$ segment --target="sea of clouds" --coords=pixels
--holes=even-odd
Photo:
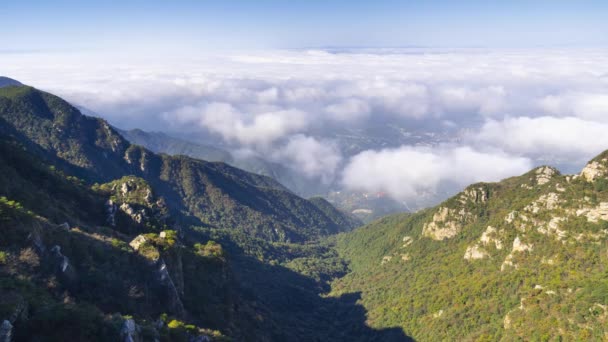
[[[476,181],[494,181],[526,172],[535,165],[552,163],[569,172],[577,170],[589,159],[608,147],[608,51],[589,49],[488,50],[478,49],[441,50],[437,49],[371,49],[344,51],[305,50],[236,52],[184,57],[42,53],[20,54],[0,54],[0,73],[61,96],[102,116],[118,127],[180,132],[191,137],[199,135],[216,139],[229,148],[257,155],[293,168],[306,177],[357,191],[384,192],[399,200],[409,200],[423,192],[432,192],[446,182],[461,187]],[[380,146],[351,155],[347,154],[330,134],[319,134],[346,127],[365,127],[372,123],[385,123],[406,128],[456,132],[457,139],[435,142],[429,145]]]

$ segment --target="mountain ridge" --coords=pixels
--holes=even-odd
[[[254,235],[275,240],[303,240],[354,227],[340,227],[315,206],[291,193],[278,183],[270,178],[245,172],[222,163],[211,163],[182,156],[174,157],[162,154],[158,155],[136,145],[131,145],[104,120],[83,116],[78,110],[59,98],[26,86],[8,86],[0,89],[0,113],[3,120],[1,129],[7,132],[16,133],[29,145],[34,145],[48,159],[59,159],[72,174],[91,182],[106,182],[130,174],[143,177],[167,197],[175,210],[189,213],[202,223],[226,227],[231,226],[250,231]],[[284,200],[280,202],[271,200],[278,196]]]
[[[362,291],[362,303],[368,311],[368,321],[372,327],[400,326],[407,333],[419,339],[496,340],[533,339],[603,339],[608,333],[605,328],[608,300],[601,291],[608,288],[608,275],[602,265],[607,261],[605,240],[608,235],[608,152],[603,152],[594,158],[577,175],[562,175],[554,167],[540,166],[524,174],[497,182],[472,184],[460,193],[437,206],[412,214],[389,216],[349,233],[338,236],[337,251],[350,265],[352,272],[332,283],[333,295]]]

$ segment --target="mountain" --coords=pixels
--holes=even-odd
[[[8,86],[18,86],[23,85],[18,81],[7,77],[1,76],[0,77],[0,88]]]
[[[304,176],[291,169],[280,164],[269,161],[254,155],[245,155],[233,154],[223,149],[213,146],[200,144],[185,140],[173,137],[161,132],[146,132],[139,129],[131,130],[118,130],[120,134],[133,144],[141,145],[154,152],[172,155],[185,155],[194,158],[209,161],[216,161],[223,162],[235,167],[257,174],[269,177],[274,179],[298,195],[306,197],[322,194],[327,191],[326,186],[317,181],[308,179]]]
[[[337,184],[324,184],[320,180],[310,179],[294,170],[281,164],[272,162],[253,155],[244,155],[234,154],[214,146],[200,144],[185,140],[176,138],[161,132],[146,132],[139,129],[117,131],[132,143],[146,147],[154,152],[175,155],[184,155],[209,161],[221,161],[244,170],[273,178],[293,192],[303,197],[314,197],[323,196],[340,209],[349,213],[364,222],[368,223],[377,218],[393,213],[412,210],[402,203],[396,201],[387,196],[380,197],[375,194],[354,192],[343,189]],[[418,208],[425,204],[436,203],[436,195],[432,195],[430,199],[421,194],[411,207]],[[339,134],[333,138],[340,140],[354,137],[351,135],[343,135]],[[355,145],[350,144],[349,147],[343,146],[347,150]]]
[[[608,274],[605,266],[608,259],[606,240],[608,232],[608,151],[591,160],[579,175],[561,175],[556,169],[546,166],[537,168],[521,176],[507,179],[497,183],[480,183],[469,186],[462,192],[435,207],[412,214],[403,214],[386,217],[356,231],[340,235],[336,244],[340,255],[348,262],[352,272],[332,283],[333,295],[362,292],[361,302],[368,311],[368,323],[375,328],[400,327],[408,334],[419,340],[511,341],[516,340],[604,340],[608,334]]]
[[[189,158],[158,155],[127,142],[102,120],[84,116],[62,99],[29,87],[19,86],[0,90],[0,258],[0,337],[4,341],[66,341],[122,341],[410,341],[400,329],[371,329],[365,323],[365,311],[357,302],[358,294],[330,298],[320,295],[328,290],[326,281],[347,273],[347,266],[336,254],[331,241],[316,240],[324,235],[350,228],[341,225],[357,223],[321,199],[303,200],[270,179],[245,172],[220,163],[210,163]],[[249,228],[256,225],[256,219],[269,223],[273,234],[290,233],[291,240],[275,241],[261,229]]]
[[[156,153],[165,153],[171,155],[185,155],[194,158],[214,162],[224,162],[232,165],[233,158],[230,152],[211,146],[198,144],[175,138],[161,132],[148,132],[138,129],[130,130],[117,130],[122,136],[132,143],[142,146]]]
[[[565,175],[547,165],[499,182],[474,184],[439,205],[413,213],[391,215],[354,230],[358,223],[322,198],[301,199],[274,180],[219,163],[157,153],[130,143],[102,119],[85,116],[62,99],[27,86],[7,86],[0,89],[0,340],[246,341],[380,341],[441,340],[487,341],[538,340],[604,340],[608,334],[608,244],[608,151],[596,156],[578,175]]]
[[[193,223],[219,228],[229,228],[245,231],[252,236],[278,241],[302,241],[341,231],[352,229],[354,225],[342,227],[313,204],[295,195],[271,178],[249,173],[222,163],[213,163],[182,156],[172,156],[154,153],[140,146],[131,144],[103,120],[82,115],[78,110],[60,98],[27,86],[8,86],[0,89],[0,132],[13,136],[44,158],[68,173],[89,182],[106,182],[128,175],[138,176],[148,181],[153,188],[166,199],[170,210],[182,213],[180,223],[185,225]]]

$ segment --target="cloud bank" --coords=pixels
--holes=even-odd
[[[433,148],[404,146],[396,149],[387,149],[376,151],[367,151],[354,156],[344,170],[343,182],[346,187],[369,192],[384,192],[395,198],[403,200],[412,199],[422,194],[436,191],[442,185],[462,187],[475,182],[488,181],[497,181],[506,177],[520,174],[530,170],[532,163],[528,158],[510,156],[503,153],[489,153],[477,151],[469,147],[441,147]]]
[[[244,149],[294,169],[308,179],[357,191],[383,191],[400,200],[409,200],[421,192],[433,192],[446,183],[462,186],[472,182],[494,180],[524,172],[533,165],[555,161],[575,168],[608,147],[606,135],[608,106],[608,51],[600,49],[529,50],[485,50],[477,49],[443,50],[404,49],[380,50],[367,49],[360,51],[329,52],[320,50],[262,51],[174,58],[135,57],[52,54],[0,54],[1,73],[37,87],[51,91],[100,114],[119,127],[178,132],[233,149]]]

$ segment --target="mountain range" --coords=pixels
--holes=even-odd
[[[389,215],[359,228],[361,222],[320,198],[303,199],[272,178],[251,173],[226,164],[158,152],[165,149],[184,150],[180,142],[162,138],[157,151],[133,144],[138,131],[119,132],[102,119],[86,116],[68,102],[40,90],[3,79],[0,88],[0,318],[0,341],[80,340],[171,341],[387,341],[601,340],[608,337],[608,274],[606,270],[608,223],[608,151],[596,156],[578,175],[563,175],[555,168],[544,166],[499,182],[474,184],[439,205],[412,213]],[[221,150],[208,149],[208,158],[228,162]]]

